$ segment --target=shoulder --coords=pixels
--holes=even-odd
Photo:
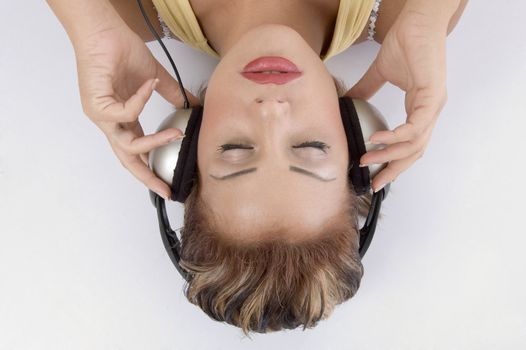
[[[119,15],[128,26],[131,29],[145,42],[149,42],[155,40],[155,38],[149,29],[135,1],[123,0],[110,0],[110,2]],[[158,14],[151,0],[141,0],[147,15],[152,24],[159,35],[162,35],[163,29],[158,17]],[[171,33],[170,37],[176,40],[181,41],[181,40]]]

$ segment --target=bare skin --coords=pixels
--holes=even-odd
[[[195,0],[190,2],[210,45],[220,54],[221,59],[209,81],[198,147],[198,166],[201,177],[201,198],[213,209],[219,222],[239,238],[249,238],[248,231],[253,234],[250,238],[258,238],[257,233],[284,223],[301,233],[297,238],[301,238],[309,231],[316,232],[326,219],[337,214],[345,199],[348,161],[346,149],[346,139],[338,109],[337,97],[330,74],[319,58],[329,47],[340,2],[315,0],[309,1],[227,1],[209,2],[202,0]],[[263,86],[249,82],[236,74],[250,60],[265,55],[282,56],[293,60],[304,74],[302,78],[283,86]],[[375,40],[381,43],[403,7],[405,0],[383,0]],[[146,41],[152,39],[144,25],[137,28],[139,12],[128,5],[129,12],[122,18]],[[298,145],[313,140],[328,144],[328,152],[308,148],[300,149]],[[222,144],[242,143],[249,148],[231,150],[220,154],[216,151]],[[217,181],[221,177],[230,177],[234,172],[247,174],[224,181]],[[358,43],[366,40],[368,29],[365,25]],[[153,23],[161,30],[154,11],[149,13]],[[300,167],[305,169],[301,175],[290,170]],[[314,173],[319,179],[305,176],[306,171]],[[452,17],[450,23],[453,27],[458,19]],[[145,6],[152,10],[151,2]]]
[[[278,1],[224,1],[191,0],[190,2],[202,29],[212,47],[221,54],[238,39],[241,34],[251,28],[264,23],[271,23],[287,25],[299,32],[317,53],[321,53],[322,49],[326,50],[331,40],[339,4],[339,0],[318,0],[302,1],[296,0],[288,2]],[[146,43],[155,39],[144,22],[135,2],[126,0],[111,0],[112,4],[123,19]],[[407,0],[383,0],[376,27],[375,41],[381,43],[391,25]],[[158,33],[162,32],[154,7],[151,0],[142,0],[147,12]],[[366,40],[369,29],[365,26],[360,36],[353,45],[357,44]],[[257,21],[253,21],[254,17],[249,15],[254,12],[258,13]]]
[[[326,50],[331,39],[340,0],[318,0],[285,2],[281,1],[256,1],[236,0],[232,1],[224,0],[217,1],[199,0],[189,0],[203,31],[212,47],[220,53],[225,52],[225,46],[229,46],[238,39],[240,34],[250,28],[263,23],[275,23],[287,25],[299,32],[317,53],[322,53],[322,48]],[[135,31],[145,42],[155,40],[145,23],[135,1],[123,0],[111,0],[112,4],[131,29]],[[381,44],[407,0],[382,0],[376,27],[375,41]],[[151,0],[142,0],[150,19],[158,33],[162,33],[155,9]],[[458,22],[469,0],[462,0],[458,9],[449,22],[448,33],[452,31]],[[352,45],[366,41],[368,34],[368,26],[364,26],[360,36]],[[251,21],[255,18],[249,14],[254,12],[258,13],[257,21]]]
[[[147,167],[147,153],[153,149],[177,139],[183,131],[174,128],[145,136],[137,119],[154,90],[174,106],[182,107],[183,101],[177,82],[142,43],[153,39],[142,19],[136,2],[127,0],[46,0],[63,26],[75,49],[81,99],[84,112],[104,133],[122,164],[151,190],[166,198],[170,196],[170,188]],[[394,179],[422,155],[428,140],[437,115],[447,99],[445,80],[445,32],[449,33],[454,28],[466,6],[467,0],[383,0],[377,24],[376,41],[382,44],[377,57],[365,75],[345,95],[367,100],[388,81],[406,92],[406,106],[408,122],[389,132],[378,133],[370,141],[389,145],[382,152],[366,152],[360,160],[363,165],[388,162],[389,166],[373,179],[372,184],[375,191]],[[287,32],[293,31],[298,34],[293,40],[301,39],[314,55],[323,56],[334,28],[334,20],[337,16],[336,1],[329,0],[324,2],[287,0],[283,4],[270,0],[261,3],[220,0],[210,2],[192,0],[191,4],[202,29],[209,38],[209,44],[223,54],[222,59],[227,56],[235,36],[259,27],[269,29],[273,26]],[[159,33],[160,28],[152,0],[143,0],[149,16]],[[187,90],[191,105],[197,105],[199,100]],[[368,30],[365,24],[361,36],[355,43],[363,42]],[[426,65],[417,65],[414,60],[427,61]],[[221,26],[220,20],[227,17],[230,21]],[[282,33],[273,32],[279,37]]]

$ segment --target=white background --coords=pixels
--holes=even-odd
[[[469,3],[459,24],[448,39],[448,103],[442,112],[425,155],[397,179],[384,206],[384,215],[364,262],[366,272],[356,297],[337,307],[332,316],[314,329],[287,331],[244,338],[238,328],[212,321],[197,307],[189,303],[182,294],[182,282],[165,251],[159,235],[156,216],[145,187],[121,166],[102,133],[84,116],[80,104],[73,51],[63,29],[45,2],[3,1],[0,22],[0,349],[292,349],[526,349],[526,231],[524,227],[525,174],[523,137],[526,124],[526,47],[525,2],[516,0],[500,1],[478,0]],[[377,43],[363,43],[328,61],[329,70],[351,85],[362,75],[380,48]],[[187,86],[194,92],[213,70],[215,60],[172,41],[168,46],[180,67]],[[394,127],[404,121],[403,93],[388,83],[372,100]],[[172,107],[156,94],[140,117],[146,132],[153,132]],[[169,208],[175,227],[180,221],[181,209],[174,204]],[[148,45],[163,62],[167,62],[155,42]]]

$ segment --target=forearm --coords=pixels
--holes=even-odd
[[[440,27],[447,31],[447,35],[452,31],[458,22],[467,4],[468,0],[383,0],[380,7],[379,16],[376,25],[376,30],[375,41],[381,44],[394,23],[402,12],[409,11],[419,14],[425,17],[425,22],[430,24],[436,27]],[[430,18],[433,22],[429,22]]]
[[[116,26],[125,24],[114,8],[108,0],[47,0],[48,4],[56,16],[63,26],[74,46],[80,39],[90,35]]]
[[[403,11],[409,11],[421,14],[432,20],[432,23],[438,25],[443,26],[447,29],[451,20],[459,8],[461,4],[465,4],[466,0],[406,0],[406,2]]]
[[[150,31],[139,9],[137,2],[133,0],[110,0],[110,2],[120,16],[128,26],[131,29],[143,39],[143,41],[148,42],[156,39],[155,38]],[[162,34],[162,29],[157,16],[157,12],[151,0],[142,0],[142,2],[145,12],[157,33],[160,35]]]

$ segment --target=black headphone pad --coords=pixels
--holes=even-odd
[[[353,186],[356,194],[360,196],[370,191],[370,175],[368,167],[359,167],[361,156],[366,153],[366,149],[359,118],[355,107],[352,98],[347,96],[339,97],[340,112],[342,119],[343,125],[346,133],[349,153],[349,164],[348,175]]]
[[[203,108],[202,106],[192,107],[192,112],[189,121],[185,130],[185,136],[182,142],[176,166],[174,171],[171,189],[172,189],[172,194],[171,199],[179,202],[184,203],[196,181],[197,181],[197,156],[199,133],[202,120]]]

